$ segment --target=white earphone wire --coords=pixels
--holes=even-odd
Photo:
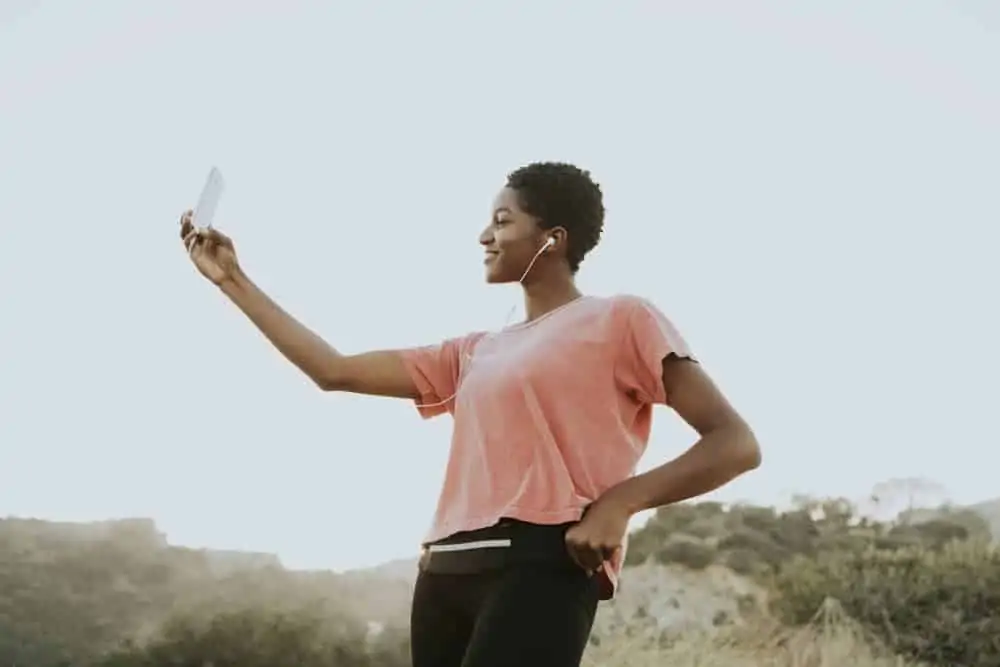
[[[518,281],[521,285],[539,257],[549,248],[555,245],[555,237],[549,236],[545,243],[540,247],[531,260]],[[461,387],[461,382],[465,374],[461,369],[456,384],[456,390],[448,397],[438,402],[425,404],[417,403],[416,408],[430,408],[442,406],[447,404],[455,399]],[[511,308],[500,330],[505,329],[509,324],[511,318],[516,311],[516,304]],[[466,355],[465,364],[461,364],[459,368],[467,368],[468,364],[472,362],[473,354],[470,353]]]

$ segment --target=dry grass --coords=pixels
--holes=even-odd
[[[662,638],[655,642],[625,636],[590,647],[584,662],[585,667],[616,667],[621,664],[630,667],[802,667],[919,667],[914,663],[908,662],[883,650],[840,610],[839,605],[831,601],[820,610],[810,626],[796,630],[783,629],[764,620],[754,627],[739,627],[712,633],[689,633],[673,638]]]

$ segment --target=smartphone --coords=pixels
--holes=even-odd
[[[211,228],[218,203],[224,189],[225,183],[220,170],[212,166],[193,213],[192,223],[197,228]]]

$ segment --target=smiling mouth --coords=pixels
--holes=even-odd
[[[493,261],[497,257],[499,253],[491,251],[487,251],[483,261],[487,264]]]

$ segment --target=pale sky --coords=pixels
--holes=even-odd
[[[218,165],[228,182],[215,223],[234,237],[246,271],[277,300],[344,352],[427,343],[476,329],[499,327],[519,296],[515,286],[485,286],[477,237],[508,170],[538,159],[570,160],[590,169],[605,189],[608,212],[604,242],[582,266],[580,287],[594,294],[629,292],[650,298],[674,320],[728,396],[755,427],[766,456],[763,467],[716,494],[719,499],[779,504],[793,492],[858,497],[885,478],[915,476],[937,479],[962,503],[1000,496],[997,428],[1000,324],[1000,5],[995,0],[639,3],[471,2],[97,2],[1,0],[0,22],[0,513],[67,521],[149,515],[177,544],[277,552],[288,566],[349,568],[412,555],[431,518],[448,451],[449,417],[423,423],[407,402],[321,393],[283,359],[190,265],[177,236],[177,219],[195,200],[210,166]],[[693,442],[693,432],[661,408],[643,469],[676,455]]]

